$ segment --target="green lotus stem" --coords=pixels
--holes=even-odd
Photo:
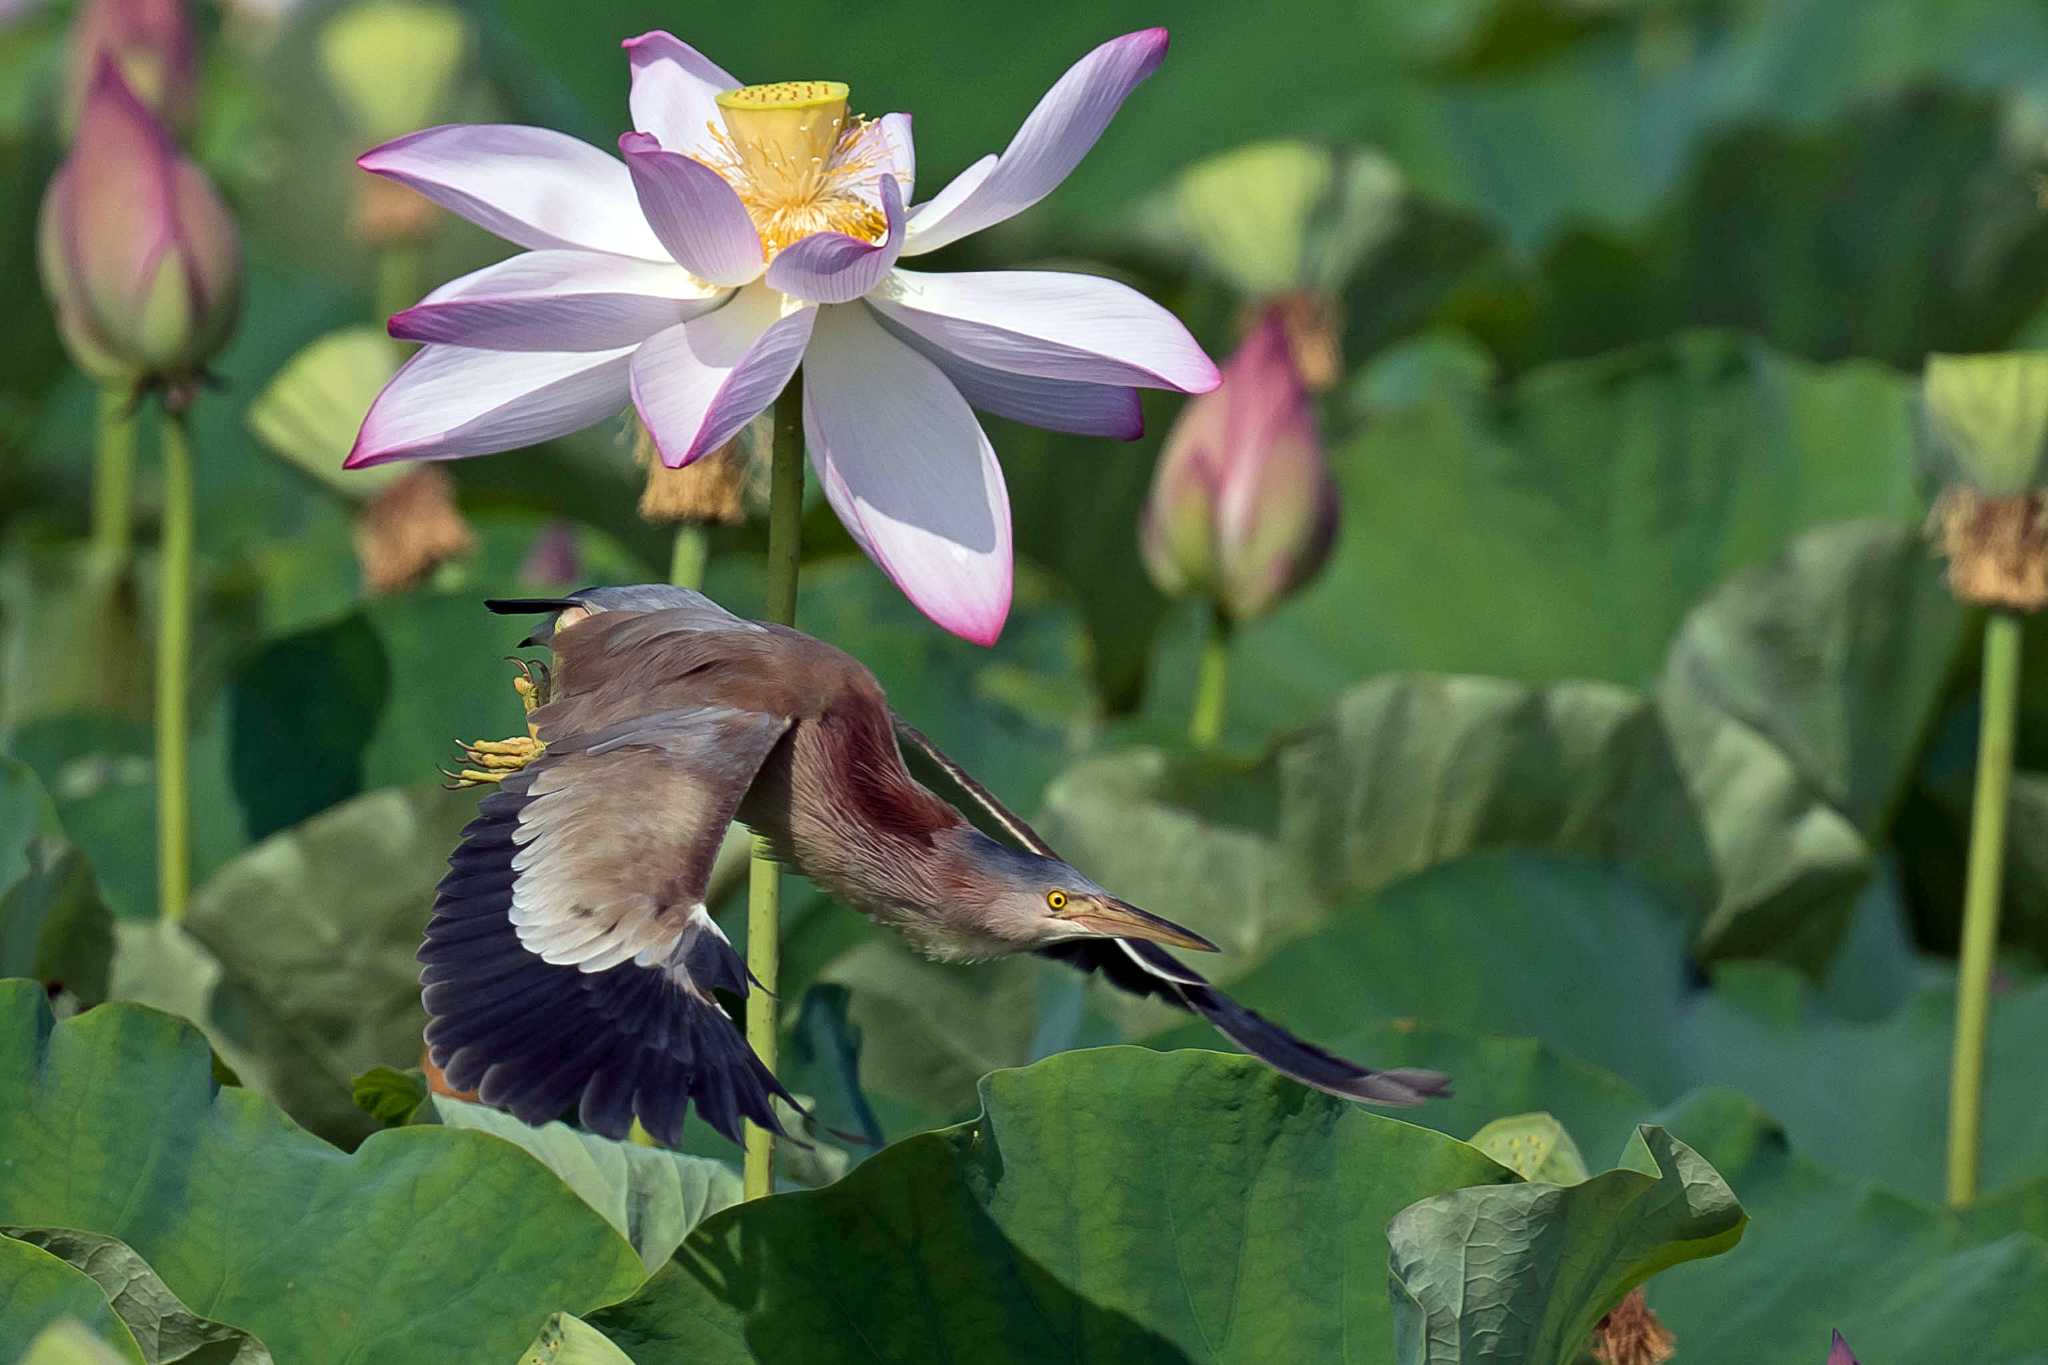
[[[1213,747],[1222,734],[1227,690],[1228,654],[1231,625],[1220,609],[1214,609],[1211,616],[1210,629],[1200,660],[1195,699],[1189,730],[1191,741],[1199,748]]]
[[[380,318],[388,318],[410,307],[419,300],[420,292],[418,285],[423,253],[419,244],[384,244],[375,252],[375,301]]]
[[[702,589],[709,551],[707,529],[691,522],[677,525],[673,544],[670,575],[670,582],[676,586],[694,589]]]
[[[778,399],[774,410],[769,524],[767,618],[789,626],[795,622],[803,490],[803,432],[801,388],[793,381]],[[779,968],[780,869],[764,841],[756,839],[749,877],[748,967],[756,983],[746,999],[746,1037],[755,1054],[772,1073],[777,1067],[776,993]],[[767,1195],[773,1191],[773,1134],[749,1124],[746,1131],[742,1191],[749,1200]]]
[[[176,923],[184,917],[190,877],[188,755],[188,694],[192,620],[192,573],[195,505],[193,464],[188,417],[183,411],[167,409],[160,429],[163,464],[163,502],[160,544],[160,604],[157,637],[156,726],[159,911],[163,918]]]
[[[1965,890],[1955,1036],[1951,1073],[1947,1189],[1948,1204],[1959,1209],[1974,1202],[1978,1190],[1983,1081],[1990,985],[1995,960],[2021,657],[2021,620],[2011,611],[1993,610],[1985,628],[1979,749]]]
[[[98,406],[94,472],[91,493],[91,543],[95,562],[116,571],[126,563],[130,550],[135,422],[130,395],[111,386],[101,391]]]

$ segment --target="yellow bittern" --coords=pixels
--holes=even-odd
[[[556,663],[515,680],[530,708],[528,737],[470,745],[462,782],[495,782],[451,858],[420,955],[429,1052],[450,1083],[535,1124],[575,1107],[585,1128],[621,1138],[635,1117],[659,1140],[675,1146],[690,1102],[715,1129],[736,1141],[742,1117],[777,1130],[770,1097],[788,1093],[754,1056],[714,993],[746,994],[748,973],[704,905],[715,857],[734,819],[763,836],[779,860],[940,961],[973,962],[1030,950],[1103,975],[1116,986],[1193,1011],[1279,1071],[1334,1095],[1401,1106],[1448,1092],[1445,1076],[1421,1069],[1374,1070],[1329,1054],[1241,1006],[1162,949],[1216,950],[1204,937],[1123,901],[1056,856],[1025,823],[891,711],[872,673],[847,653],[788,627],[739,619],[694,590],[652,585],[585,590],[562,598],[489,601],[491,611],[552,615],[524,644],[549,646]],[[911,776],[899,744],[920,752],[1018,848],[996,840]]]

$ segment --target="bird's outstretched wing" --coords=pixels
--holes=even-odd
[[[1041,955],[1101,976],[1120,989],[1198,1014],[1247,1052],[1302,1083],[1340,1097],[1391,1106],[1412,1106],[1450,1093],[1448,1076],[1422,1069],[1373,1069],[1337,1056],[1301,1038],[1237,1002],[1155,944],[1125,939],[1076,939],[1035,950]],[[1036,831],[915,728],[897,716],[894,722],[899,739],[927,760],[1020,846],[1049,859],[1059,856]]]
[[[779,1132],[770,1097],[788,1093],[757,1060],[712,993],[746,994],[745,967],[704,908],[704,895],[719,844],[761,765],[789,725],[785,717],[709,705],[663,711],[548,742],[543,756],[505,780],[466,829],[438,893],[420,959],[430,1055],[452,1084],[531,1123],[546,1122],[575,1104],[584,1127],[623,1138],[635,1116],[661,1142],[676,1145],[690,1101],[715,1129],[738,1142],[742,1117]]]

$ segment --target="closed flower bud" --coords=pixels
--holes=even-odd
[[[1314,575],[1327,559],[1336,529],[1337,501],[1309,396],[1295,365],[1285,320],[1279,309],[1269,309],[1223,369],[1220,387],[1189,402],[1166,438],[1141,527],[1141,548],[1150,574],[1165,593],[1205,593],[1234,621],[1259,617]]]
[[[181,155],[165,127],[132,93],[111,59],[103,59],[90,87],[71,154],[53,177],[43,200],[39,237],[40,272],[66,342],[79,365],[104,383],[163,384],[173,391],[187,390],[227,339],[238,311],[241,253],[234,223],[203,171]]]
[[[197,103],[197,49],[188,0],[86,0],[74,21],[70,36],[65,110],[67,126],[75,129],[102,59],[112,61],[136,96],[170,125],[180,128],[190,123]]]

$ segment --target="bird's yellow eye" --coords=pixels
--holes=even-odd
[[[1055,911],[1063,910],[1068,902],[1068,896],[1064,891],[1055,889],[1047,893],[1046,900],[1049,908]]]

